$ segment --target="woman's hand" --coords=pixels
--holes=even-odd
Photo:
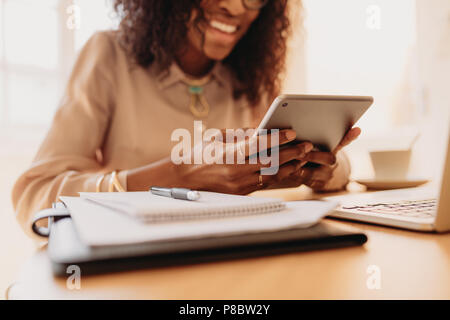
[[[336,149],[331,152],[312,151],[313,144],[306,142],[283,148],[279,152],[279,171],[273,175],[261,175],[261,169],[269,166],[260,163],[252,164],[248,159],[256,145],[261,145],[260,139],[267,139],[267,149],[283,145],[295,140],[296,135],[294,130],[280,130],[278,143],[270,145],[271,137],[259,136],[254,139],[249,139],[232,143],[226,143],[220,138],[209,143],[213,145],[219,145],[222,152],[216,155],[213,163],[191,164],[184,163],[174,164],[169,158],[135,169],[129,170],[127,180],[127,191],[134,191],[147,190],[154,185],[165,187],[183,187],[201,190],[237,194],[247,194],[257,190],[268,188],[295,187],[304,184],[317,191],[325,191],[340,190],[347,184],[350,171],[349,163],[345,156],[340,150],[356,139],[362,131],[358,127],[349,130]],[[245,157],[245,163],[227,164],[226,158],[236,159],[240,156]],[[308,162],[319,164],[319,167],[303,167]]]
[[[313,167],[303,166],[306,163],[302,163],[301,168],[288,178],[290,186],[296,186],[304,184],[310,187],[315,191],[335,191],[343,189],[347,184],[349,180],[350,170],[350,165],[348,160],[344,153],[340,152],[344,147],[348,145],[358,137],[362,131],[356,127],[349,130],[336,149],[331,152],[325,152],[313,151],[307,154],[304,161],[315,163],[321,165],[317,167]]]
[[[286,147],[279,150],[278,159],[275,163],[270,163],[262,164],[259,157],[257,163],[252,163],[250,160],[256,150],[260,153],[265,150],[261,150],[262,145],[266,145],[266,150],[284,145],[296,139],[296,133],[292,130],[281,130],[275,144],[271,144],[272,138],[271,134],[264,136],[255,136],[249,139],[231,143],[225,143],[223,139],[224,135],[210,143],[219,145],[219,150],[223,150],[223,152],[215,156],[214,163],[197,165],[182,164],[175,166],[175,171],[180,180],[186,182],[191,188],[219,192],[237,194],[247,194],[279,183],[300,169],[302,160],[306,160],[308,153],[313,149],[313,145],[308,142]],[[245,163],[227,163],[226,159],[236,159],[240,156],[245,158]],[[277,167],[273,174],[265,174],[261,175],[261,169],[273,168],[273,166]],[[267,161],[273,154],[265,158]],[[263,138],[266,142],[262,142]]]
[[[253,136],[247,139],[231,143],[225,142],[223,133],[204,145],[202,152],[208,147],[212,150],[219,150],[208,163],[194,164],[193,158],[195,153],[199,151],[194,147],[188,156],[192,159],[176,164],[168,158],[156,163],[128,171],[127,186],[128,191],[148,190],[150,186],[155,185],[166,187],[184,187],[199,190],[238,194],[245,194],[276,185],[285,180],[294,173],[299,171],[302,165],[308,161],[307,156],[314,146],[308,142],[285,147],[279,150],[277,163],[270,163],[262,164],[259,157],[257,162],[250,161],[255,151],[261,152],[264,145],[266,150],[289,143],[297,138],[294,130],[285,129],[279,131],[278,136],[272,139],[272,135],[262,136]],[[279,165],[276,175],[261,175],[261,169],[267,168]],[[244,159],[244,163],[230,163],[229,159],[240,159]],[[270,159],[273,153],[264,159]],[[276,141],[272,145],[271,140]]]

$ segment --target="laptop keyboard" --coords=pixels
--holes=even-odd
[[[396,202],[388,202],[355,206],[343,206],[342,208],[346,210],[384,214],[397,215],[409,217],[425,218],[434,217],[436,212],[437,204],[437,199],[429,199],[425,200],[404,201]]]

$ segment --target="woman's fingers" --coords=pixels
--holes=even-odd
[[[329,166],[333,166],[336,162],[336,157],[333,153],[329,152],[325,152],[313,151],[307,154],[304,159],[309,162],[311,162],[322,165]]]
[[[245,157],[248,157],[262,151],[281,146],[285,144],[295,140],[296,136],[296,131],[289,129],[284,129],[274,133],[270,133],[266,135],[254,135],[249,139],[237,143],[237,151],[238,155],[245,155]]]
[[[313,149],[313,145],[309,142],[303,142],[286,148],[279,151],[278,160],[270,159],[270,155],[267,159],[263,158],[259,158],[255,157],[255,163],[251,163],[243,165],[240,165],[243,171],[247,173],[260,172],[261,168],[266,168],[273,167],[278,165],[279,167],[288,162],[295,160],[300,160],[296,163],[302,162],[301,166],[302,166],[307,162],[306,157],[309,152]],[[298,165],[297,164],[298,169],[301,167]]]
[[[322,167],[315,168],[311,168],[305,167],[300,169],[298,174],[305,184],[306,184],[313,181],[327,181],[332,178],[333,174],[333,172],[335,168],[331,167],[322,166]]]
[[[290,161],[295,160],[304,160],[309,152],[311,152],[313,148],[313,145],[309,142],[303,142],[288,148],[284,149],[279,152],[279,164],[281,165]]]
[[[273,175],[263,175],[259,172],[254,172],[245,176],[241,178],[239,184],[246,190],[253,187],[253,191],[262,189],[266,187],[284,180],[290,176],[294,173],[299,170],[298,163],[300,162],[296,161],[291,161],[280,166],[277,173]]]
[[[361,133],[361,129],[359,127],[355,127],[351,129],[350,129],[346,134],[337,147],[332,152],[336,154],[339,151],[344,147],[348,145],[355,140],[356,140]]]
[[[224,143],[225,149],[223,156],[224,160],[232,160],[239,164],[244,164],[246,159],[257,156],[264,151],[272,149],[288,143],[294,141],[296,137],[296,131],[289,129],[280,130],[276,133],[272,132],[266,135],[256,135],[256,129],[238,129],[239,131],[234,132],[233,135],[226,136],[228,133],[223,130],[218,137],[220,142]],[[309,152],[312,148],[312,144],[308,143],[301,143],[298,147],[294,146],[287,151],[281,150],[279,152],[280,157],[284,156],[280,163],[284,163],[292,159],[290,156],[296,152],[298,157],[303,157],[305,153]],[[270,158],[271,154],[266,156]]]
[[[336,166],[323,166],[316,168],[306,168],[301,166],[305,163],[303,161],[292,160],[280,165],[278,172],[274,175],[261,175],[260,171],[244,174],[235,182],[238,189],[245,193],[249,193],[254,191],[263,189],[272,185],[277,184],[287,179],[298,181],[298,185],[303,184],[307,185],[313,188],[322,188],[333,176]]]
[[[299,170],[292,175],[292,179],[293,178],[301,183],[306,185],[314,189],[320,189],[324,187],[333,177],[336,166],[332,167],[328,166],[322,166],[318,168],[312,168],[304,167]]]

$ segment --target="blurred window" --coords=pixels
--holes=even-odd
[[[0,0],[0,124],[2,128],[27,127],[41,127],[43,131],[52,120],[52,116],[59,104],[71,68],[77,53],[88,39],[95,31],[114,27],[116,22],[112,17],[112,8],[110,0],[8,0]]]
[[[418,68],[416,18],[416,2],[412,0],[303,0],[306,36],[305,41],[306,89],[308,93],[373,95],[375,103],[361,122],[367,132],[376,132],[399,126],[412,124],[418,121],[423,111],[422,89],[418,74]]]

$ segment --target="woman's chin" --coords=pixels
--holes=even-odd
[[[225,48],[221,47],[222,48],[212,47],[206,47],[208,48],[204,48],[204,52],[207,57],[212,60],[219,61],[223,60],[231,53],[232,49]]]

